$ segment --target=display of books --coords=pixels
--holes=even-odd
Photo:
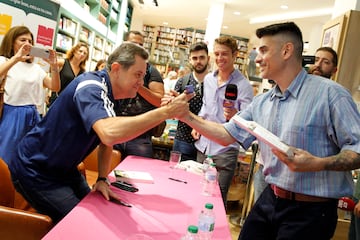
[[[122,181],[130,183],[154,183],[154,180],[150,173],[141,171],[137,171],[121,170],[114,170],[114,173],[117,181]]]
[[[289,146],[281,141],[279,137],[278,137],[268,130],[257,123],[253,121],[248,121],[237,115],[236,114],[233,118],[233,119],[238,126],[247,131],[254,136],[260,141],[264,142],[272,148],[278,149],[282,152],[286,153],[289,157],[293,157],[293,152]]]

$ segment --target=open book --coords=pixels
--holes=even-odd
[[[237,115],[236,114],[233,118],[233,119],[238,126],[247,131],[258,139],[258,140],[263,142],[270,146],[271,148],[275,148],[285,153],[290,157],[294,156],[293,155],[293,152],[289,146],[281,141],[278,137],[257,123],[253,121],[248,121]]]
[[[130,183],[154,183],[154,179],[153,178],[149,172],[137,171],[119,170],[114,170],[114,173],[117,181],[122,181]]]

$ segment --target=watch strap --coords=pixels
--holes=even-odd
[[[96,182],[103,181],[107,183],[109,186],[110,184],[110,180],[109,182],[108,178],[104,177],[98,177],[96,181]]]

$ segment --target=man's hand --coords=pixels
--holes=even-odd
[[[168,115],[169,113],[169,118],[175,118],[180,119],[188,115],[190,111],[189,112],[189,107],[188,100],[190,99],[188,95],[191,95],[183,93],[174,98],[168,99],[168,101],[166,105],[164,105],[167,109]]]
[[[191,134],[194,139],[195,140],[199,140],[201,135],[200,135],[199,131],[198,133],[195,129],[192,129]]]
[[[164,106],[168,104],[174,100],[177,97],[181,95],[185,95],[187,100],[188,101],[195,96],[195,93],[193,93],[187,94],[185,89],[184,93],[181,94],[173,90],[168,91],[170,92],[166,92],[161,100],[161,106]]]
[[[179,93],[173,90],[170,90],[170,92],[166,92],[161,100],[161,106],[164,106],[171,102],[173,99],[179,95]]]
[[[236,108],[232,107],[231,108],[227,107],[223,107],[224,115],[224,116],[226,120],[230,120],[238,111]]]
[[[110,200],[110,198],[118,200],[120,200],[120,197],[110,189],[109,185],[104,181],[97,181],[93,186],[92,191],[97,191],[101,192],[104,197],[106,200]]]
[[[272,149],[272,151],[278,158],[281,161],[288,166],[291,171],[300,172],[308,172],[319,171],[324,170],[323,165],[321,158],[316,157],[304,150],[297,148],[292,148],[294,155],[293,157],[289,157],[284,153],[276,149]]]

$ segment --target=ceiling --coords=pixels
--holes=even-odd
[[[139,0],[131,0],[133,4],[138,12],[137,16],[141,16],[143,24],[158,26],[164,26],[164,22],[167,22],[169,27],[184,28],[192,28],[206,30],[209,11],[211,4],[218,3],[224,3],[224,14],[222,26],[227,26],[227,29],[222,28],[220,33],[248,38],[249,39],[253,36],[256,29],[277,22],[294,21],[302,30],[305,41],[308,33],[314,25],[322,25],[331,19],[332,11],[334,6],[335,0],[245,0],[157,0],[158,7],[152,4],[153,0],[140,0],[145,3],[140,5]],[[287,19],[251,24],[249,22],[251,18],[262,17],[272,15],[281,16],[287,14]],[[308,14],[313,15],[313,11],[322,9],[320,16],[305,17],[293,19],[298,14]],[[289,8],[285,11],[279,7],[284,4]],[[235,10],[241,13],[239,15],[234,15]]]

